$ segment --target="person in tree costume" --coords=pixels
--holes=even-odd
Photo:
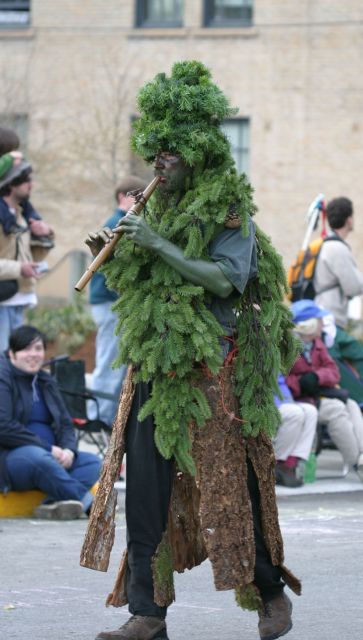
[[[283,590],[286,583],[299,595],[300,583],[283,564],[283,545],[278,522],[274,483],[275,462],[271,440],[280,419],[274,403],[279,371],[287,373],[298,355],[298,344],[292,335],[290,314],[282,300],[287,286],[281,260],[262,231],[251,220],[255,207],[246,177],[237,175],[228,142],[219,125],[234,112],[225,96],[211,80],[209,71],[199,61],[176,62],[169,77],[161,73],[141,89],[138,100],[140,118],[135,122],[132,143],[134,150],[153,166],[161,181],[140,217],[128,212],[115,229],[123,231],[112,259],[103,267],[108,286],[120,293],[114,308],[118,312],[123,331],[118,362],[130,364],[114,429],[123,421],[123,447],[127,454],[126,518],[127,522],[127,546],[113,592],[109,595],[106,603],[121,607],[128,602],[132,616],[119,630],[99,633],[96,640],[152,640],[168,638],[165,621],[167,608],[174,599],[173,570],[182,571],[210,558],[217,590],[234,589],[238,605],[258,611],[261,640],[272,640],[290,631],[292,605]],[[109,229],[90,235],[87,242],[95,255],[114,234]]]

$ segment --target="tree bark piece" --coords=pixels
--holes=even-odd
[[[121,607],[127,604],[128,600],[126,590],[126,581],[128,561],[128,553],[126,548],[121,558],[118,572],[113,590],[106,598],[106,607],[111,606],[117,607]]]
[[[134,393],[133,374],[132,367],[129,367],[124,383],[117,413],[113,426],[110,442],[105,458],[99,482],[99,486],[92,509],[84,542],[82,547],[80,561],[81,566],[100,571],[106,572],[108,568],[111,550],[114,542],[115,528],[115,512],[117,500],[117,492],[114,488],[114,483],[118,480],[125,448],[125,429],[133,398]]]

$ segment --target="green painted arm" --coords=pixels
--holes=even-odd
[[[172,243],[164,239],[159,236],[156,252],[163,260],[181,274],[185,279],[194,284],[201,286],[210,292],[222,298],[228,297],[233,290],[233,286],[223,273],[218,264],[213,262],[199,259],[186,259],[181,249]]]
[[[201,286],[218,297],[225,298],[229,296],[233,290],[233,286],[216,263],[200,259],[187,259],[180,248],[163,238],[149,227],[144,218],[129,213],[121,219],[115,229],[123,231],[130,240],[143,247],[154,251],[168,264],[172,267],[187,280],[192,283]]]

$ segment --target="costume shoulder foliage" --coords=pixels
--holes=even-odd
[[[113,259],[104,268],[108,286],[119,292],[120,296],[114,307],[120,316],[118,331],[123,330],[118,362],[135,365],[137,380],[152,381],[152,395],[141,409],[140,420],[153,413],[155,422],[155,438],[158,449],[165,458],[175,457],[180,468],[193,473],[188,426],[194,420],[201,428],[210,416],[210,410],[205,397],[195,383],[196,363],[216,374],[222,365],[219,340],[223,334],[222,328],[208,308],[211,296],[202,287],[191,284],[155,254],[121,237]],[[134,150],[150,162],[161,149],[179,153],[193,169],[184,197],[179,202],[156,191],[150,200],[145,214],[148,224],[159,234],[182,248],[186,257],[208,259],[208,245],[224,228],[224,221],[231,212],[241,220],[240,234],[249,234],[249,218],[255,211],[251,188],[245,176],[237,175],[231,155],[229,143],[220,127],[221,122],[233,112],[226,97],[211,81],[209,71],[198,61],[175,63],[170,77],[160,74],[140,91],[138,103],[141,116],[135,125],[132,142]],[[273,436],[280,419],[272,397],[278,392],[277,379],[279,371],[288,372],[296,358],[299,347],[292,335],[290,313],[282,301],[287,287],[282,261],[263,232],[255,225],[258,260],[258,276],[247,284],[245,291],[236,301],[238,355],[235,359],[234,377],[235,391],[239,399],[244,435],[256,436],[261,430]]]

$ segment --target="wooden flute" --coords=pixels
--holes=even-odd
[[[92,277],[113,251],[123,232],[117,232],[111,240],[102,249],[94,259],[74,287],[78,291],[82,291]],[[150,197],[156,188],[160,181],[161,177],[159,175],[154,177],[154,178],[141,194],[136,196],[134,205],[130,208],[128,212],[139,215]]]

